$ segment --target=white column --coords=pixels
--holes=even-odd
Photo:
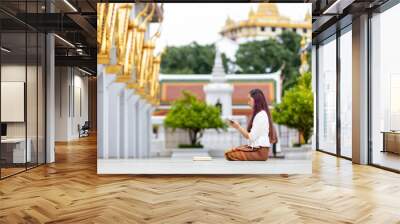
[[[119,103],[119,121],[118,119],[119,127],[119,143],[120,147],[117,149],[119,154],[119,158],[124,159],[126,158],[126,150],[127,152],[126,145],[127,147],[126,140],[126,135],[125,137],[126,130],[125,130],[127,126],[126,123],[127,117],[126,98],[128,93],[126,92],[126,88],[123,87],[118,97]]]
[[[137,157],[136,152],[138,147],[137,146],[138,137],[137,139],[138,128],[137,115],[138,114],[137,107],[138,99],[139,101],[139,96],[135,94],[133,90],[131,90],[132,92],[130,96],[128,97],[127,102],[127,131],[126,136],[128,140],[127,143],[128,154],[128,158],[135,158]]]
[[[122,92],[122,96],[121,109],[121,150],[121,155],[123,154],[122,158],[126,158],[125,159],[133,157],[131,152],[132,148],[130,143],[133,143],[133,139],[132,126],[134,126],[135,125],[134,120],[134,114],[132,113],[134,109],[134,103],[136,103],[132,100],[135,99],[134,95],[134,91],[131,89],[124,88]]]
[[[97,136],[98,158],[106,159],[110,157],[110,123],[110,109],[111,105],[109,104],[114,100],[110,96],[110,86],[114,83],[115,75],[106,73],[103,65],[98,65],[98,71],[100,71],[98,75],[97,82],[97,119],[98,127]]]
[[[73,124],[73,117],[74,93],[73,95],[74,88],[72,85],[73,76],[72,78],[72,67],[57,67],[54,72],[58,74],[55,78],[55,128],[55,141],[68,141],[72,140],[74,136],[72,134],[75,130]]]
[[[120,119],[121,111],[120,113],[121,107],[121,96],[123,89],[125,85],[124,83],[119,83],[113,82],[107,87],[109,100],[108,105],[108,120],[109,124],[108,126],[109,130],[108,137],[109,135],[108,146],[108,154],[109,158],[120,158],[121,140]]]
[[[275,80],[276,88],[276,103],[281,103],[282,93],[282,82],[280,77],[281,75],[281,70],[279,70],[279,72],[275,74],[273,79]]]
[[[146,103],[145,112],[145,127],[146,125],[145,132],[145,157],[147,158],[150,156],[151,142],[152,127],[151,120],[152,108],[150,104],[148,103]]]
[[[317,90],[317,86],[316,75],[317,75],[316,70],[316,64],[317,66],[316,60],[317,50],[315,45],[313,45],[312,48],[312,57],[311,55],[312,63],[312,68],[311,66],[312,72],[312,87],[314,99],[314,106],[313,104],[314,112],[313,127],[312,144],[312,149],[316,149],[316,132],[317,128],[316,123],[317,125],[317,119],[318,119],[316,115],[317,115],[317,93],[316,95]]]
[[[145,157],[146,147],[146,140],[147,136],[146,131],[147,133],[146,120],[146,101],[142,99],[139,100],[138,109],[139,110],[138,117],[138,128],[139,126],[138,135],[138,158],[143,158]]]
[[[353,97],[352,102],[352,159],[354,163],[363,164],[367,164],[368,152],[368,37],[368,15],[362,15],[353,20],[352,29],[352,71],[353,75],[352,80],[352,93]]]
[[[138,139],[136,153],[137,158],[142,158],[143,140],[144,136],[143,135],[143,108],[144,104],[142,99],[139,98],[137,105],[137,124],[138,128],[137,133],[137,141]]]
[[[46,71],[46,84],[47,88],[46,95],[46,163],[50,163],[55,162],[55,146],[54,142],[55,130],[55,49],[54,34],[50,33],[46,37],[46,50],[47,48],[46,57],[47,64]]]
[[[134,133],[136,141],[134,146],[135,158],[139,158],[140,140],[140,133],[141,129],[140,124],[140,120],[141,116],[140,109],[141,103],[140,98],[139,96],[134,106],[135,108],[134,120],[135,119]]]
[[[148,138],[148,157],[151,157],[152,147],[153,132],[152,115],[155,109],[152,105],[149,105],[148,116],[149,131],[148,132],[149,137]]]
[[[107,111],[108,105],[106,87],[106,81],[104,69],[103,65],[98,64],[97,67],[97,123],[97,148],[98,150],[97,157],[102,159],[108,157],[108,153],[105,149],[108,144],[107,138],[108,134],[107,129],[108,131],[107,125],[108,109]]]

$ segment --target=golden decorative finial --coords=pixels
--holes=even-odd
[[[225,22],[225,25],[228,26],[233,24],[235,22],[229,17],[231,16],[228,16]]]
[[[306,43],[307,39],[306,41],[306,36],[303,36],[300,44],[301,44],[301,49],[303,49],[305,47]]]
[[[255,14],[253,9],[252,6],[249,12],[248,17],[250,19],[254,18],[254,16]]]
[[[311,21],[312,17],[309,11],[308,10],[305,16],[305,21]]]
[[[98,21],[99,26],[98,27],[98,38],[97,40],[99,45],[98,56],[97,54],[99,64],[109,64],[110,58],[110,52],[114,38],[114,33],[116,18],[116,4],[112,3],[107,4],[105,3],[99,3],[98,8],[98,12],[99,16]]]
[[[117,10],[116,32],[117,36],[116,37],[115,43],[117,48],[117,55],[118,59],[117,63],[120,67],[124,65],[125,57],[125,52],[127,47],[128,29],[129,22],[132,9],[132,4],[126,3],[124,4],[120,4]]]
[[[299,69],[300,74],[302,74],[308,71],[309,70],[308,59],[308,55],[306,47],[307,47],[307,40],[306,36],[303,36],[300,45],[301,43],[301,53],[300,55],[301,65]]]

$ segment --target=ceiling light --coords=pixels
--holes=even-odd
[[[75,45],[74,45],[70,42],[60,36],[56,34],[53,35],[68,45],[74,48],[75,48]]]
[[[326,15],[331,14],[342,14],[344,9],[346,8],[354,2],[356,0],[337,0],[327,8],[322,14]]]
[[[3,51],[7,53],[10,53],[12,51],[6,48],[2,47],[0,48],[2,52]]]
[[[68,5],[74,12],[78,12],[78,11],[68,0],[64,0],[64,3]]]
[[[91,73],[78,67],[78,71],[79,70],[84,73],[88,75],[93,75]]]

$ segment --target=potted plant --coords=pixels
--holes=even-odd
[[[173,128],[173,132],[176,129],[181,129],[187,131],[190,140],[190,144],[181,144],[179,148],[202,148],[200,141],[205,129],[225,130],[227,126],[220,116],[220,113],[217,107],[208,105],[204,102],[197,99],[196,96],[187,91],[182,91],[183,97],[173,103],[164,121],[165,127]]]

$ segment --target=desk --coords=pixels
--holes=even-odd
[[[27,149],[25,153],[25,138],[7,138],[5,139],[1,139],[2,151],[1,153],[3,158],[5,158],[7,162],[12,163],[20,163],[31,162],[31,140],[29,137],[26,142],[28,143],[26,149]]]
[[[381,152],[390,152],[398,154],[400,154],[400,132],[398,131],[394,132],[390,131],[385,131],[380,133],[383,133],[383,151]]]

